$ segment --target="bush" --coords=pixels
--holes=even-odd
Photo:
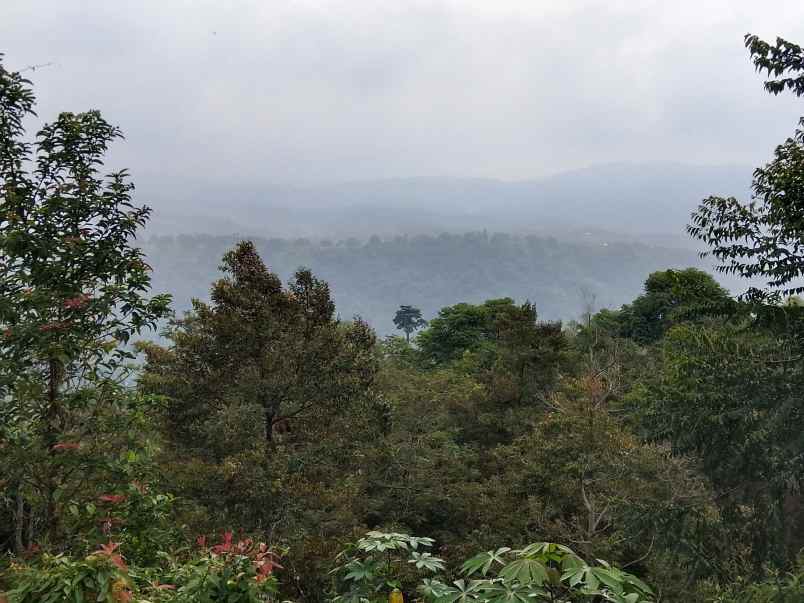
[[[601,560],[596,565],[589,564],[567,547],[552,543],[535,543],[515,551],[506,547],[478,554],[465,562],[459,571],[462,577],[449,583],[440,577],[422,578],[415,590],[419,596],[432,603],[467,603],[471,602],[522,603],[544,601],[589,601],[602,600],[617,603],[649,603],[654,601],[652,590],[638,578]],[[434,574],[444,568],[444,561],[418,549],[432,546],[433,540],[394,533],[369,532],[366,536],[347,548],[341,555],[347,561],[334,569],[337,593],[333,600],[346,603],[385,601],[388,591],[399,589],[410,593],[413,578],[426,573]]]
[[[271,601],[278,590],[278,582],[273,571],[280,567],[277,554],[264,543],[256,543],[250,539],[234,541],[231,532],[226,532],[220,543],[207,548],[204,537],[199,539],[200,551],[190,554],[172,556],[166,553],[155,554],[162,564],[145,567],[128,566],[118,551],[119,543],[108,543],[83,559],[76,560],[63,555],[44,555],[28,563],[13,562],[2,578],[12,586],[5,594],[8,603],[209,603],[217,602],[236,603],[257,603]]]
[[[44,554],[35,565],[22,565],[13,563],[6,573],[13,587],[5,596],[9,603],[60,603],[69,601],[73,603],[118,603],[131,601],[134,591],[128,569],[121,556],[116,552],[117,544],[110,543],[82,559],[75,560],[63,555],[52,555]]]

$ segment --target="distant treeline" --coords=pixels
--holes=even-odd
[[[394,332],[393,315],[400,304],[412,304],[420,308],[428,320],[441,308],[459,301],[479,302],[492,297],[504,296],[534,303],[542,319],[574,319],[589,308],[618,307],[634,298],[640,291],[646,275],[662,268],[696,266],[709,269],[693,251],[619,242],[569,242],[534,235],[522,236],[481,231],[458,234],[403,236],[386,239],[381,238],[333,240],[251,238],[270,267],[285,280],[300,266],[305,266],[332,285],[338,312],[345,319],[359,314],[382,334]],[[237,236],[182,235],[174,236],[152,236],[143,245],[154,270],[154,289],[172,292],[177,311],[186,310],[189,298],[207,298],[209,284],[216,276],[221,255],[242,237]]]

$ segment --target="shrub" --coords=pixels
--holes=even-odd
[[[449,583],[438,577],[423,577],[415,589],[419,596],[432,603],[526,603],[542,601],[610,601],[614,603],[651,603],[654,599],[652,590],[638,578],[601,560],[590,565],[566,546],[552,543],[534,543],[516,551],[506,547],[481,553],[466,561],[459,570],[462,577]],[[412,579],[426,573],[434,574],[444,569],[444,561],[418,549],[432,546],[433,540],[394,533],[371,532],[340,554],[347,560],[332,571],[336,577],[334,601],[347,603],[384,601],[392,588],[410,592]]]

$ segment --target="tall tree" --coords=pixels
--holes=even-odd
[[[775,148],[773,160],[754,171],[752,200],[746,204],[734,198],[710,197],[704,200],[692,217],[689,233],[709,246],[709,253],[720,261],[719,271],[765,280],[767,289],[749,288],[746,298],[753,303],[741,314],[753,328],[749,333],[724,328],[713,332],[699,329],[672,331],[666,346],[667,362],[663,384],[654,386],[653,408],[661,426],[679,449],[693,449],[703,456],[709,472],[724,489],[732,488],[723,501],[732,505],[732,516],[744,518],[759,554],[758,563],[764,561],[763,552],[779,563],[792,557],[802,542],[802,502],[800,491],[804,471],[801,436],[802,314],[794,304],[780,306],[781,296],[804,292],[800,279],[804,274],[804,117],[793,135]],[[749,33],[744,39],[756,71],[768,73],[765,89],[774,96],[788,90],[798,97],[804,96],[804,48],[779,37],[773,45]]]
[[[786,294],[801,292],[804,288],[796,279],[804,275],[804,117],[795,133],[775,149],[773,161],[755,170],[752,187],[753,199],[746,204],[733,197],[710,197],[704,200],[692,217],[689,233],[709,246],[709,253],[720,261],[719,271],[749,277],[763,278],[772,289],[780,288]],[[757,72],[766,71],[770,79],[765,82],[766,90],[775,95],[787,90],[799,97],[804,96],[804,51],[797,45],[780,38],[772,45],[749,33],[744,39]],[[752,287],[748,297],[762,298],[768,295]]]
[[[265,265],[251,242],[243,241],[224,256],[221,268],[226,276],[213,284],[210,304],[193,300],[193,310],[166,331],[170,346],[144,345],[148,361],[140,383],[145,391],[167,397],[165,434],[179,485],[176,492],[191,495],[230,521],[235,515],[241,524],[264,525],[269,514],[274,520],[281,510],[279,501],[289,502],[278,485],[285,442],[304,443],[304,435],[328,425],[338,412],[359,401],[368,393],[376,372],[375,335],[360,319],[346,324],[336,319],[328,285],[301,268],[287,287]]]
[[[132,336],[152,326],[168,312],[168,296],[147,297],[150,286],[149,268],[140,249],[133,245],[136,234],[149,217],[150,208],[136,206],[131,198],[134,187],[125,171],[102,175],[104,157],[111,141],[122,137],[120,130],[106,122],[98,112],[62,113],[38,132],[35,143],[27,142],[24,119],[34,114],[35,98],[29,82],[17,72],[9,72],[0,64],[0,320],[0,437],[27,443],[28,458],[37,457],[37,449],[48,450],[52,462],[40,467],[34,486],[45,500],[44,523],[50,529],[57,524],[56,494],[64,477],[58,467],[57,450],[66,433],[77,427],[76,414],[86,417],[119,376],[124,362],[134,356],[123,346]]]
[[[638,297],[630,304],[624,305],[617,315],[618,334],[644,344],[657,342],[674,323],[711,313],[722,312],[725,306],[730,307],[731,298],[727,290],[721,286],[707,273],[694,268],[688,268],[683,270],[672,270],[658,271],[650,274],[644,285],[644,293]],[[603,311],[598,321],[604,321],[608,313]]]
[[[172,345],[166,350],[152,344],[145,347],[148,357],[144,382],[170,398],[170,418],[178,438],[194,425],[189,418],[208,413],[218,405],[237,399],[261,408],[264,439],[270,443],[278,425],[301,419],[320,420],[325,413],[348,403],[371,385],[375,371],[374,332],[359,319],[347,324],[336,319],[328,285],[313,276],[309,270],[300,269],[287,287],[265,266],[252,243],[245,240],[224,256],[221,268],[227,276],[213,284],[210,305],[194,299],[193,309],[167,333]]]
[[[429,327],[418,335],[417,339],[424,359],[434,366],[459,359],[466,352],[476,352],[493,346],[498,337],[497,320],[507,314],[517,313],[517,305],[509,298],[487,300],[482,304],[461,303],[442,308],[437,317],[430,321]]]
[[[804,476],[801,391],[804,384],[799,351],[789,336],[778,336],[754,326],[684,324],[672,328],[662,341],[663,363],[656,374],[646,379],[647,388],[635,390],[633,396],[644,413],[645,423],[657,439],[670,441],[676,453],[698,455],[705,472],[719,492],[718,503],[725,518],[740,531],[756,568],[769,561],[781,564],[793,560],[804,542],[804,514],[800,490]]]
[[[422,318],[421,310],[409,305],[401,305],[394,317],[393,321],[397,329],[404,331],[406,336],[406,340],[409,344],[411,333],[427,325],[427,321]]]

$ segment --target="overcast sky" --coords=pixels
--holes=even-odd
[[[741,36],[749,31],[771,39],[778,35],[804,44],[804,3],[800,0],[603,0],[321,1],[61,0],[1,0],[0,5],[0,45],[8,68],[54,62],[28,74],[35,83],[42,118],[63,110],[99,109],[125,131],[128,140],[116,149],[114,160],[130,167],[139,186],[150,190],[203,184],[253,186],[269,183],[435,176],[457,176],[526,179],[603,162],[655,159],[711,164],[757,164],[767,159],[774,145],[791,133],[804,104],[789,97],[769,97],[749,64]]]

